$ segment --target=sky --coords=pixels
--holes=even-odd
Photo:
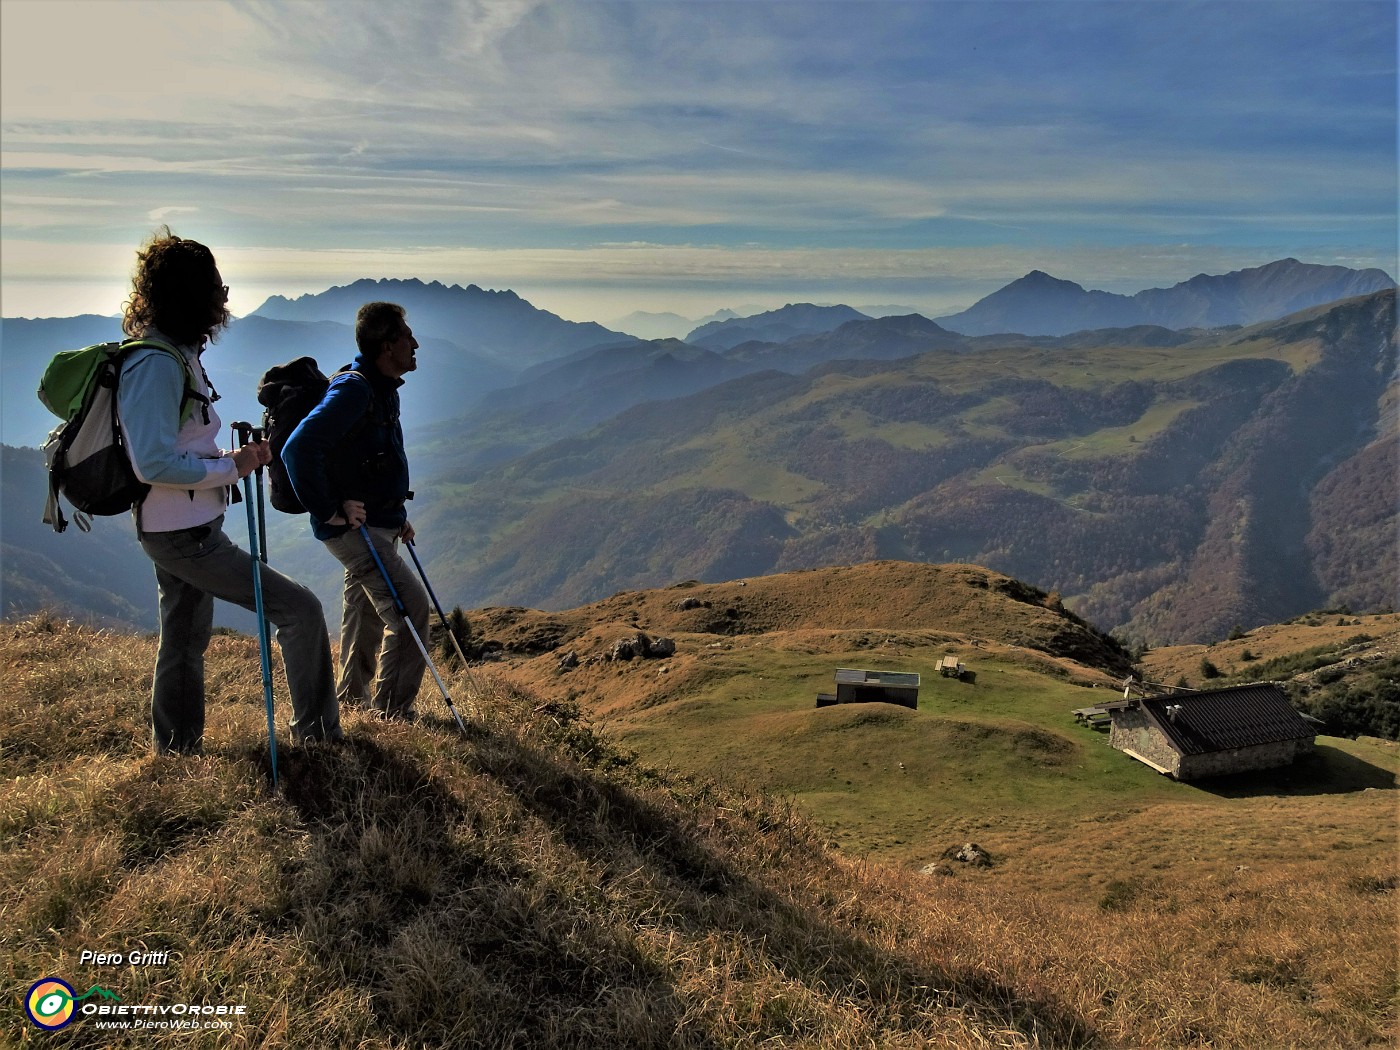
[[[1397,272],[1396,7],[1394,0],[972,0],[713,0],[454,0],[245,0],[0,0],[0,314],[11,317],[119,312],[137,248],[162,223],[215,249],[238,315],[274,294],[299,295],[366,277],[410,277],[513,291],[569,319],[609,321],[639,309],[698,317],[720,308],[805,302],[906,305],[932,316],[958,310],[1035,268],[1095,288],[1126,293],[1288,258]]]

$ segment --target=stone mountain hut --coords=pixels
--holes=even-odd
[[[1315,727],[1292,707],[1282,689],[1272,684],[1252,684],[1216,690],[1127,699],[1098,705],[1111,716],[1109,744],[1157,770],[1183,781],[1286,765],[1314,749]]]

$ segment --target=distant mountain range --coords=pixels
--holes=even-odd
[[[686,336],[684,341],[713,350],[726,350],[747,342],[761,342],[780,343],[801,336],[830,331],[849,321],[870,320],[868,316],[846,306],[827,307],[804,304],[791,304],[779,309],[748,317],[714,321],[696,328]]]
[[[1057,336],[1083,330],[1153,325],[1171,329],[1208,328],[1257,323],[1328,302],[1395,287],[1394,279],[1380,269],[1355,270],[1343,267],[1306,264],[1291,258],[1218,276],[1200,275],[1167,289],[1149,289],[1130,296],[1091,290],[1036,270],[988,296],[963,312],[934,319],[945,327],[965,335],[1008,333]]]
[[[0,456],[0,616],[31,612],[46,608],[102,626],[157,629],[155,582],[150,562],[139,548],[130,514],[93,519],[91,532],[83,533],[73,526],[60,536],[40,520],[48,485],[43,460],[39,450],[4,446]],[[256,631],[255,617],[241,609],[221,602],[216,604],[216,624],[246,631]],[[229,534],[245,545],[247,534],[241,507],[232,509],[227,526]],[[273,554],[273,564],[287,565]]]
[[[1160,340],[1152,328],[1054,342],[1012,339],[1000,350],[949,333],[922,318],[848,324],[829,338],[860,336],[870,325],[908,322],[911,347],[922,340],[925,352],[893,360],[857,359],[858,347],[800,374],[765,370],[674,400],[639,404],[591,430],[575,433],[477,475],[446,472],[430,488],[445,493],[421,518],[428,530],[455,532],[453,553],[433,566],[453,593],[472,604],[570,607],[622,588],[652,586],[688,577],[710,580],[882,558],[978,563],[1060,593],[1088,620],[1151,644],[1217,639],[1237,625],[1277,622],[1320,606],[1377,609],[1397,601],[1395,434],[1382,409],[1396,396],[1394,291],[1344,301],[1238,331]]]
[[[690,335],[714,322],[726,321],[738,318],[755,318],[764,312],[760,306],[721,310],[702,318],[691,320],[674,313],[657,313],[638,311],[609,323],[610,328],[647,340],[660,339],[685,339],[691,342]],[[854,308],[856,314],[872,318],[910,315],[918,312],[916,308],[905,305],[881,304],[877,305],[859,305]],[[791,334],[814,330],[827,331],[850,319],[852,315],[847,314],[836,319],[824,320],[817,329],[805,328],[795,329]],[[785,310],[799,309],[811,304],[790,304]],[[764,338],[774,338],[779,332],[765,333]],[[766,311],[770,316],[783,311]]]
[[[488,291],[471,284],[466,287],[414,280],[363,280],[292,300],[273,295],[253,312],[253,316],[282,320],[307,321],[330,321],[353,326],[356,311],[365,301],[388,300],[404,306],[420,342],[425,334],[443,340],[513,371],[592,346],[634,338],[592,322],[572,322],[535,307],[511,291]]]
[[[722,321],[741,316],[743,311],[725,308],[698,319],[687,318],[673,312],[660,312],[636,311],[622,318],[609,322],[607,327],[645,340],[664,339],[681,339],[696,328],[714,321]],[[753,307],[754,313],[761,308]]]
[[[256,402],[257,381],[268,368],[300,356],[312,356],[328,373],[352,361],[356,353],[352,326],[325,320],[276,320],[255,314],[235,320],[204,353],[204,364],[222,399],[217,409],[224,422],[260,419],[263,408]],[[6,318],[0,324],[3,337],[5,381],[4,413],[0,420],[0,441],[8,445],[37,447],[57,421],[34,395],[44,368],[55,352],[123,338],[118,318],[88,315],[75,318],[39,319]],[[417,426],[456,416],[477,399],[514,381],[515,371],[497,360],[426,333],[420,333],[420,366],[434,376],[432,383],[408,383],[403,393],[405,419]]]
[[[206,357],[225,421],[259,416],[252,390],[265,367],[307,352],[330,370],[353,356],[352,310],[373,297],[404,302],[424,348],[421,371],[403,388],[425,555],[453,604],[576,605],[624,587],[661,585],[689,575],[706,580],[878,558],[978,562],[1062,595],[1093,622],[1154,643],[1209,639],[1225,625],[1274,622],[1329,602],[1366,610],[1396,601],[1396,436],[1385,398],[1394,398],[1394,293],[1325,304],[1244,329],[1135,323],[1062,335],[963,335],[918,314],[872,318],[853,308],[803,305],[705,324],[707,347],[675,339],[643,341],[607,328],[564,321],[510,294],[415,282],[365,281],[294,301],[275,299],[233,325]],[[1,511],[7,608],[46,601],[149,625],[150,583],[89,570],[135,551],[89,537],[35,538],[39,466],[32,457],[6,460]],[[30,394],[54,351],[120,336],[115,318],[4,319],[5,444],[36,445],[54,421]],[[1218,292],[1225,281],[1251,311],[1299,294],[1305,274],[1337,269],[1285,262],[1193,283]],[[335,602],[334,574],[298,519],[278,519],[272,541],[279,564],[306,565],[320,594]],[[489,353],[437,335],[491,332]],[[1053,283],[1031,274],[1002,291]],[[89,564],[65,578],[66,560],[76,553]],[[1344,281],[1376,281],[1361,270]]]

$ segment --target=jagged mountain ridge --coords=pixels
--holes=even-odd
[[[1293,313],[1317,305],[1395,287],[1394,279],[1379,269],[1356,270],[1344,267],[1307,264],[1291,258],[1222,275],[1199,275],[1169,288],[1148,289],[1129,296],[1089,289],[1036,270],[988,296],[964,311],[934,319],[947,328],[968,335],[1015,333],[1034,335],[1065,335],[1079,330],[1155,325],[1175,330],[1252,324]]]
[[[573,322],[536,307],[509,290],[485,290],[473,284],[466,287],[408,279],[365,279],[294,299],[272,296],[254,311],[253,315],[286,320],[331,320],[352,326],[357,309],[366,301],[385,300],[402,304],[420,341],[424,335],[436,336],[515,370],[595,345],[628,341],[635,338],[606,328],[594,322]]]
[[[266,369],[301,356],[312,356],[327,374],[352,361],[355,355],[353,326],[325,320],[311,321],[278,320],[255,314],[234,320],[203,353],[204,366],[221,397],[217,410],[224,421],[261,419],[262,407],[256,401],[257,382]],[[33,396],[45,367],[54,353],[96,343],[124,339],[119,318],[89,315],[76,318],[27,320],[4,319],[3,330],[7,395],[0,427],[0,442],[15,446],[38,447],[58,420]],[[425,332],[420,335],[420,365],[434,376],[433,383],[407,384],[402,394],[404,415],[411,427],[457,416],[475,399],[513,382],[515,372],[497,360]]]

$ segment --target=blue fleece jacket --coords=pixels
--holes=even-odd
[[[359,499],[366,505],[367,524],[374,527],[399,528],[408,520],[404,502],[410,491],[410,477],[399,416],[401,379],[387,377],[361,355],[348,367],[356,370],[335,376],[324,398],[293,431],[281,453],[296,494],[308,511],[314,536],[322,541],[345,533],[348,527],[327,525],[328,520],[340,513],[344,500]]]

